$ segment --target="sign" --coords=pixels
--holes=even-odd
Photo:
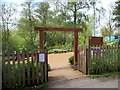
[[[117,40],[115,36],[111,36],[109,37],[105,37],[105,42],[118,42],[115,40]]]
[[[102,47],[103,43],[103,37],[98,37],[90,36],[89,39],[89,46],[94,46],[99,45],[100,46],[101,45]]]
[[[44,53],[40,53],[39,56],[39,62],[45,62],[45,54]]]

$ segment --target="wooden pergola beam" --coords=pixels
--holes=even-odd
[[[53,28],[55,27],[36,27],[33,29],[41,31],[73,31],[82,32],[84,30],[81,28],[67,28],[57,27]]]

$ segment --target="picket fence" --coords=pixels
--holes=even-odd
[[[89,48],[83,47],[79,47],[78,54],[78,70],[86,74],[100,74],[108,72],[120,71],[120,63],[119,65],[120,61],[120,45],[110,45],[112,46],[108,45],[110,46],[106,45],[102,45],[104,46],[90,46]]]
[[[47,52],[43,51],[39,52],[38,50],[34,51],[29,51],[15,52],[11,53],[7,50],[2,52],[2,88],[14,88],[28,86],[41,85],[39,84],[46,83],[48,80],[48,70],[47,72],[48,67],[48,63]],[[38,54],[41,54],[39,53],[44,53],[45,58],[45,62],[41,62],[41,64],[38,60]]]

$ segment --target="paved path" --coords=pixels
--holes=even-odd
[[[103,78],[90,79],[89,77],[83,77],[85,78],[80,78],[69,80],[59,82],[55,83],[51,83],[49,84],[49,88],[118,88],[118,79],[116,78],[105,77]]]

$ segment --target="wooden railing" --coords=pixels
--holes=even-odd
[[[38,52],[38,50],[34,51],[30,51],[32,52],[28,51],[16,52],[16,55],[14,52],[11,54],[10,55],[9,51],[3,51],[2,54],[2,87],[5,88],[12,88],[17,87],[39,85],[39,84],[47,82],[48,78],[48,73],[47,68],[48,70],[47,52]],[[45,62],[40,63],[39,61],[38,63],[38,54],[40,53],[44,53],[45,55]]]

